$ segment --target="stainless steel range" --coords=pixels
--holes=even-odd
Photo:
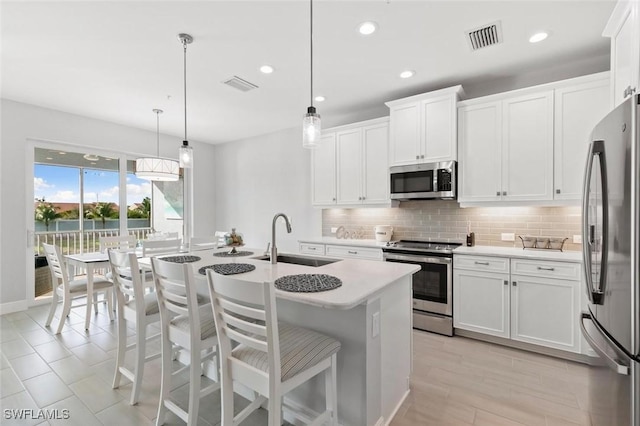
[[[453,250],[462,243],[402,240],[388,243],[383,249],[384,261],[415,264],[421,266],[421,270],[415,273],[413,277],[413,324],[414,328],[451,336],[453,335],[452,282],[453,256]]]

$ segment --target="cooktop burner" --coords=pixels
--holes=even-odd
[[[449,242],[421,241],[401,240],[387,243],[385,247],[383,247],[383,251],[407,251],[424,252],[450,254],[456,248],[462,245],[461,243]]]

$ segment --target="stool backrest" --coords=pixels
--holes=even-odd
[[[125,301],[124,296],[126,295],[133,298],[137,313],[145,315],[144,296],[144,289],[142,277],[135,252],[124,250],[109,249],[108,253],[112,274],[117,296],[119,307],[123,305]]]
[[[189,241],[189,251],[195,251],[216,248],[218,247],[218,238],[214,236],[210,236],[208,237],[191,237]]]
[[[128,235],[124,236],[113,236],[109,237],[105,236],[101,236],[99,240],[100,248],[100,253],[105,253],[109,249],[134,249],[136,245],[137,240],[134,235]]]
[[[281,375],[280,354],[276,304],[273,284],[269,282],[259,283],[246,281],[228,276],[220,275],[209,269],[207,273],[208,283],[215,324],[219,340],[222,360],[226,360],[232,357],[232,341],[242,344],[267,354],[269,370],[269,380],[280,379]]]
[[[142,253],[143,257],[149,257],[158,255],[165,254],[177,253],[180,249],[181,241],[180,239],[168,239],[164,240],[142,240]]]

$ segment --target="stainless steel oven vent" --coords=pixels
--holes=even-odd
[[[467,32],[467,41],[472,51],[473,51],[500,43],[503,41],[500,20],[482,27],[471,30]]]
[[[258,86],[239,77],[235,75],[222,82],[225,84],[238,90],[245,92],[258,88]]]

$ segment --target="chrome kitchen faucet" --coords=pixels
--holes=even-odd
[[[276,222],[279,217],[283,217],[285,220],[286,228],[288,233],[291,233],[292,230],[290,220],[285,213],[278,213],[273,217],[272,228],[272,234],[271,249],[270,256],[271,264],[277,264],[277,258],[276,235]]]

